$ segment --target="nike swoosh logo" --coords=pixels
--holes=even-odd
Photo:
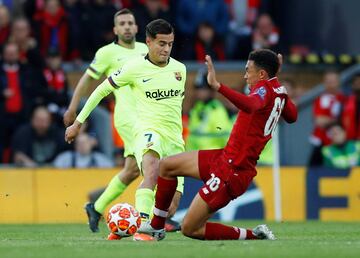
[[[152,79],[153,78],[148,78],[150,79],[143,79],[143,83],[144,83]]]

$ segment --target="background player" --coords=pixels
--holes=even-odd
[[[142,168],[144,178],[136,193],[136,208],[144,219],[148,219],[154,202],[154,189],[159,171],[159,160],[163,157],[180,153],[184,151],[184,143],[182,137],[182,121],[181,117],[186,77],[186,69],[183,64],[170,57],[171,50],[174,42],[174,31],[172,26],[163,19],[151,21],[146,27],[146,42],[149,48],[149,53],[145,56],[135,57],[128,61],[123,67],[113,74],[100,85],[96,89],[91,95],[73,124],[66,131],[65,138],[66,142],[72,142],[79,132],[81,125],[99,102],[103,98],[112,92],[123,88],[132,89],[133,95],[136,100],[136,107],[133,111],[137,116],[136,125],[133,129],[135,133],[135,155],[138,166]],[[183,185],[183,180],[177,189],[182,191]]]
[[[142,231],[152,236],[137,240],[160,240],[165,237],[164,224],[170,202],[176,188],[176,176],[187,176],[203,180],[205,184],[195,197],[183,221],[182,230],[183,234],[192,238],[208,240],[254,239],[276,239],[266,225],[260,225],[252,230],[228,226],[222,224],[207,222],[214,213],[245,192],[257,172],[255,168],[259,155],[269,139],[281,115],[289,123],[295,122],[297,118],[297,111],[295,106],[287,95],[285,87],[280,85],[275,76],[279,69],[281,56],[279,57],[273,52],[269,50],[258,50],[250,53],[246,67],[245,79],[250,87],[250,95],[246,96],[231,89],[216,80],[215,72],[210,56],[206,57],[208,72],[207,78],[209,85],[230,100],[240,111],[225,149],[187,152],[164,159],[160,165],[160,172],[153,220],[142,227]]]

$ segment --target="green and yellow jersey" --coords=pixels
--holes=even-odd
[[[123,47],[116,42],[113,42],[99,49],[96,53],[95,57],[86,72],[89,76],[96,80],[100,79],[104,75],[109,76],[114,72],[121,68],[128,60],[138,56],[145,56],[148,51],[147,45],[139,42],[135,42],[135,48],[130,49]],[[124,142],[125,148],[124,156],[126,156],[133,153],[134,151],[131,145],[131,140],[133,137],[133,129],[135,122],[135,101],[132,95],[132,90],[128,87],[124,87],[114,92],[114,94],[116,103],[114,113],[114,125]]]
[[[185,65],[170,57],[168,64],[164,67],[160,67],[153,64],[147,57],[139,56],[128,61],[122,68],[115,72],[96,88],[87,101],[84,107],[77,117],[78,122],[83,123],[102,98],[113,92],[119,91],[123,88],[130,88],[136,101],[135,110],[136,118],[134,130],[135,138],[135,154],[137,162],[141,167],[142,156],[147,150],[151,149],[155,151],[159,154],[160,158],[179,153],[184,152],[184,142],[182,136],[182,104],[184,97],[186,74],[186,69]]]
[[[181,118],[182,112],[182,104],[184,96],[184,89],[186,78],[186,69],[184,65],[172,58],[169,59],[169,63],[164,67],[160,67],[155,65],[146,57],[140,57],[129,62],[120,70],[111,75],[108,80],[112,87],[116,89],[120,89],[128,84],[132,87],[133,94],[137,102],[137,112],[136,131],[153,130],[164,136],[168,137],[180,144],[183,144],[182,135],[182,122]]]
[[[137,101],[134,109],[136,116],[136,125],[134,129],[136,133],[142,131],[151,129],[156,131],[162,135],[166,136],[179,143],[183,144],[182,133],[182,122],[181,117],[186,77],[186,70],[185,65],[172,58],[169,59],[169,63],[164,67],[160,67],[153,64],[146,57],[139,56],[129,61],[120,69],[114,73],[95,89],[77,118],[79,122],[83,123],[91,112],[100,101],[103,98],[112,92],[121,90],[125,86],[130,86],[134,99]]]

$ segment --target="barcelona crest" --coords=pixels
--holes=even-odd
[[[182,79],[181,73],[179,72],[174,72],[175,78],[179,81],[183,80]]]

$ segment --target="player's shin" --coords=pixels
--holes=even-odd
[[[252,230],[223,225],[224,224],[207,222],[205,228],[205,234],[204,239],[207,240],[246,240],[257,239],[257,237],[253,234]]]
[[[98,199],[95,203],[95,210],[102,214],[104,211],[107,205],[108,205],[115,199],[120,195],[123,193],[127,186],[127,185],[120,181],[118,174],[114,176],[105,190]]]
[[[163,178],[159,176],[158,179],[158,185],[155,200],[154,216],[151,222],[151,226],[155,229],[160,229],[164,228],[166,217],[167,219],[167,214],[174,195],[177,187],[177,178],[169,180]]]

